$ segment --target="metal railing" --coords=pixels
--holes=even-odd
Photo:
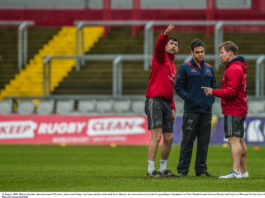
[[[120,55],[110,54],[108,55],[85,55],[81,57],[79,56],[50,56],[44,57],[43,71],[43,94],[46,98],[46,96],[51,96],[51,72],[52,66],[51,61],[55,59],[76,59],[76,61],[83,60],[93,60],[97,61],[108,60],[113,61],[112,68],[112,95],[114,98],[119,97],[121,97],[122,93],[122,61],[126,60],[131,61],[135,61],[144,60],[144,56],[140,54],[141,55],[135,54],[137,55]]]
[[[122,68],[123,66],[122,61],[144,61],[145,57],[144,55],[140,54],[130,55],[111,54],[107,55],[83,55],[82,57],[78,56],[50,56],[44,57],[43,70],[43,95],[46,96],[51,96],[51,72],[52,66],[51,61],[55,59],[74,59],[77,61],[82,59],[83,60],[94,60],[98,61],[107,60],[113,61],[112,68],[112,75],[113,73],[112,80],[112,96],[115,97],[120,97],[122,94]],[[177,55],[177,59],[181,60],[185,60],[189,55]]]
[[[77,62],[79,58],[80,57],[72,56],[46,56],[48,57],[44,57],[43,70],[43,96],[51,96],[51,71],[52,67],[51,62],[53,59],[76,59]]]
[[[264,96],[264,67],[265,59],[265,55],[261,56],[256,60],[256,86],[255,95],[256,97],[260,97]]]
[[[147,57],[150,57],[154,52],[153,37],[154,39],[154,26],[166,26],[170,24],[174,24],[176,26],[215,26],[217,23],[217,21],[150,21],[146,23],[145,27],[145,31],[144,36],[145,34],[144,47],[144,56],[145,54],[144,69],[147,71],[151,64],[151,60],[150,58],[148,59]]]
[[[20,70],[24,67],[22,66],[27,64],[27,48],[28,50],[27,42],[28,44],[27,37],[27,27],[30,26],[34,25],[36,23],[33,21],[0,21],[0,26],[18,26],[18,43],[17,47],[18,51],[18,70]]]
[[[173,24],[177,26],[214,26],[215,29],[214,34],[214,51],[215,57],[214,62],[215,60],[214,66],[218,71],[221,64],[218,55],[218,45],[223,42],[223,27],[226,26],[245,26],[245,25],[249,26],[258,25],[258,26],[265,25],[265,21],[75,21],[77,31],[76,40],[76,56],[84,56],[84,47],[83,42],[84,44],[83,27],[86,26],[98,25],[107,26],[105,25],[112,26],[124,26],[141,25],[145,25],[144,32],[144,57],[145,55],[144,62],[144,69],[147,70],[151,64],[151,57],[154,51],[153,38],[154,33],[153,28],[155,25],[166,26],[169,24]],[[80,65],[79,63],[77,69],[79,69]],[[84,63],[84,61],[81,62]]]
[[[75,21],[76,29],[76,56],[82,57],[84,54],[84,42],[83,27],[86,26],[99,26],[97,25],[106,26],[127,26],[140,25],[145,26],[144,41],[144,47],[143,45],[145,59],[144,57],[144,69],[148,71],[150,64],[151,66],[151,57],[153,53],[153,28],[155,25],[166,26],[170,24],[185,26],[201,26],[216,25],[217,21]],[[77,64],[77,70],[80,69],[80,64]],[[84,59],[78,61],[82,61],[82,65],[84,63]]]
[[[84,65],[84,58],[83,58],[85,54],[84,47],[84,32],[83,27],[86,26],[96,26],[100,25],[104,26],[108,25],[117,26],[122,26],[140,25],[144,25],[148,22],[144,21],[108,21],[110,22],[102,21],[75,21],[76,29],[76,56],[79,57],[77,65],[76,64],[77,68],[75,69],[79,70],[80,69],[80,65]]]
[[[112,60],[112,97],[117,98],[122,96],[122,86],[123,82],[122,81],[123,77],[122,70],[123,65],[122,62],[125,61],[144,61],[147,56],[140,54],[131,55],[111,54],[106,55],[85,55],[81,57],[79,56],[53,56],[43,57],[45,58],[43,66],[43,93],[44,97],[48,97],[52,95],[51,92],[51,70],[52,68],[51,61],[55,59],[74,59],[77,61],[81,59],[86,60],[94,60],[98,61],[107,60]],[[246,60],[256,60],[256,90],[255,97],[264,97],[264,69],[265,55],[252,55],[242,54],[241,56],[245,57]],[[177,60],[184,60],[185,63],[187,61],[191,58],[190,54],[175,55]],[[216,56],[215,54],[206,54],[205,59],[207,61],[211,60],[215,60]],[[147,57],[150,58],[152,57]]]
[[[144,52],[146,56],[148,55],[152,55],[153,53],[154,46],[153,45],[153,26],[156,25],[166,25],[171,24],[185,26],[207,26],[214,25],[215,29],[214,34],[214,55],[215,53],[214,65],[215,69],[219,70],[220,65],[222,64],[218,56],[218,52],[219,52],[218,46],[223,42],[223,27],[226,26],[246,26],[244,25],[251,26],[255,25],[260,26],[265,25],[265,21],[149,21],[145,26],[145,50]],[[144,68],[147,69],[151,63],[151,60],[146,58],[145,60],[145,64]],[[252,55],[255,56],[260,56],[258,55]]]
[[[260,26],[265,25],[265,21],[218,21],[216,25],[215,24],[214,42],[214,47],[216,56],[215,63],[215,68],[218,70],[221,64],[221,62],[219,58],[218,57],[218,45],[222,43],[223,41],[223,27],[226,26],[255,26],[253,25]]]

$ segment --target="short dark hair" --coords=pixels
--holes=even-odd
[[[234,42],[230,41],[226,41],[222,43],[218,46],[219,51],[223,46],[225,50],[225,51],[230,52],[228,51],[232,51],[234,55],[237,55],[238,49],[238,47]]]
[[[205,44],[202,40],[198,39],[194,39],[191,44],[191,50],[194,51],[194,48],[202,46],[204,48],[205,48]]]
[[[171,35],[168,39],[167,43],[172,40],[178,43],[178,46],[180,42],[179,41],[176,37],[172,36]]]

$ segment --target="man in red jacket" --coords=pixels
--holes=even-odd
[[[148,124],[148,129],[151,130],[152,137],[148,149],[148,169],[147,176],[154,177],[166,177],[176,176],[169,170],[167,170],[167,162],[169,155],[173,139],[173,124],[176,118],[174,101],[173,98],[173,88],[174,82],[176,75],[176,67],[174,64],[174,56],[179,50],[178,46],[179,42],[176,38],[167,36],[174,29],[174,25],[169,25],[165,31],[158,37],[155,48],[155,52],[153,56],[152,63],[152,69],[149,78],[149,83],[146,94],[145,108],[145,112],[147,116]],[[158,146],[162,135],[163,135],[163,143],[161,151],[161,156],[160,167],[159,172],[156,171],[154,163]]]
[[[220,57],[221,61],[226,64],[226,70],[223,78],[222,85],[222,89],[214,89],[203,87],[204,91],[206,95],[213,95],[217,97],[221,97],[221,103],[222,109],[224,116],[224,124],[225,136],[228,140],[230,144],[233,163],[233,170],[226,175],[218,177],[223,179],[236,178],[249,177],[246,166],[247,154],[247,147],[244,141],[244,121],[247,115],[247,102],[246,93],[247,83],[246,79],[248,70],[246,66],[244,57],[236,56],[238,48],[233,42],[229,41],[223,43],[219,45]]]

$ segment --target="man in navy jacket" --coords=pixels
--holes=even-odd
[[[214,96],[207,97],[201,87],[207,87],[216,88],[216,83],[213,68],[209,64],[204,62],[205,50],[205,44],[200,39],[195,39],[191,44],[191,53],[193,57],[189,62],[187,62],[180,66],[177,75],[175,89],[176,93],[184,100],[184,110],[182,130],[183,132],[183,138],[181,143],[181,147],[178,167],[177,168],[180,176],[186,176],[188,175],[191,158],[192,155],[193,143],[197,136],[197,149],[195,166],[196,176],[212,176],[207,171],[207,167],[206,163],[211,130],[211,125],[212,115],[211,113],[212,105],[215,99]]]

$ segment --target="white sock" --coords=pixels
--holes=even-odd
[[[152,173],[155,169],[154,161],[148,161],[148,173]]]
[[[160,160],[160,167],[159,171],[163,173],[166,169],[167,171],[167,160]]]

